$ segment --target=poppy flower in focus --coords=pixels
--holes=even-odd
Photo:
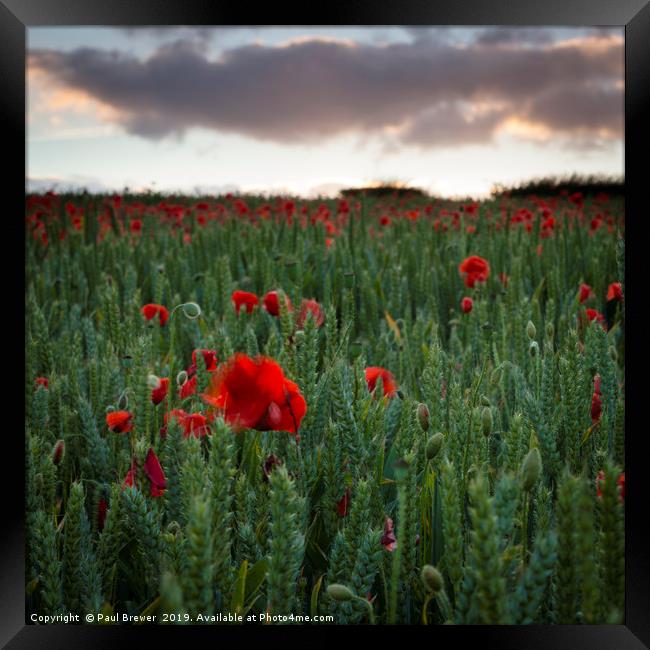
[[[157,457],[153,449],[149,448],[144,464],[144,472],[150,482],[150,493],[152,497],[159,497],[163,495],[166,487],[166,481],[163,470]]]
[[[125,433],[131,431],[133,427],[132,414],[128,411],[123,410],[121,411],[113,411],[106,414],[106,423],[109,429],[110,430],[117,433]]]
[[[276,291],[270,291],[263,297],[263,306],[266,311],[273,316],[278,317],[280,313],[279,304],[279,294],[282,292]],[[285,303],[288,311],[292,311],[293,309],[288,296],[284,295]]]
[[[238,290],[232,293],[231,299],[235,307],[237,314],[239,314],[242,306],[246,307],[246,313],[251,314],[254,308],[259,302],[259,298],[254,293]]]
[[[160,404],[166,397],[168,393],[169,385],[169,378],[154,378],[157,380],[154,385],[152,389],[151,396],[151,400],[154,405]]]
[[[316,300],[311,300],[303,299],[301,303],[300,311],[297,319],[296,324],[299,329],[303,329],[308,313],[311,313],[314,321],[317,327],[323,326],[324,318],[324,312],[321,305]]]
[[[594,294],[592,289],[588,284],[582,283],[579,288],[579,300],[580,304],[582,304]]]
[[[622,287],[620,282],[616,282],[610,284],[608,288],[607,295],[606,297],[607,301],[616,300],[622,303],[623,299]]]
[[[485,282],[489,276],[490,272],[489,263],[484,259],[478,256],[470,256],[463,261],[459,266],[459,271],[464,280],[466,287],[473,288],[477,282]]]
[[[143,306],[141,310],[146,320],[152,320],[157,314],[158,316],[161,327],[165,325],[169,317],[169,313],[167,308],[161,305],[151,303]]]
[[[295,383],[286,378],[280,365],[273,359],[260,355],[253,359],[242,353],[235,353],[212,377],[209,387],[202,396],[205,402],[222,411],[224,419],[237,430],[250,428],[262,431],[271,430],[286,431],[297,434],[300,423],[307,410],[306,402]]]
[[[397,384],[395,379],[391,372],[381,367],[369,367],[365,369],[365,377],[368,389],[371,393],[375,390],[376,384],[379,377],[382,377],[384,396],[391,397],[395,397],[397,390]]]
[[[37,377],[35,380],[35,385],[37,386],[41,385],[46,389],[50,388],[49,387],[49,381],[47,377]]]
[[[351,488],[347,487],[342,497],[336,504],[337,510],[339,517],[343,517],[347,516],[348,512],[349,505],[350,499],[350,489]]]
[[[396,549],[397,541],[394,532],[393,521],[390,517],[386,516],[385,521],[384,533],[381,538],[381,543],[387,551],[392,552]]]
[[[464,297],[461,301],[461,308],[463,312],[467,314],[471,312],[473,307],[473,302],[471,298],[469,297]]]

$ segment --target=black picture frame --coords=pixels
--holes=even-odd
[[[625,26],[625,108],[626,274],[627,346],[626,373],[644,369],[636,351],[647,347],[641,329],[644,324],[640,311],[645,273],[640,271],[643,257],[642,219],[647,217],[646,185],[648,143],[644,127],[650,112],[650,8],[648,0],[460,0],[444,2],[357,0],[323,8],[318,15],[309,15],[304,3],[301,8],[255,5],[248,0],[226,3],[215,0],[117,0],[102,3],[89,0],[0,0],[0,113],[3,132],[5,233],[25,237],[17,217],[24,212],[24,185],[20,167],[25,158],[25,48],[27,27],[66,25],[244,25],[253,21],[273,25],[470,25]],[[393,629],[357,629],[326,627],[262,628],[208,627],[200,629],[74,626],[37,626],[26,623],[24,591],[24,504],[23,477],[24,444],[20,433],[23,423],[18,408],[15,425],[6,424],[3,434],[3,531],[0,538],[0,641],[6,648],[113,648],[121,643],[176,648],[188,634],[203,636],[209,642],[253,641],[253,636],[295,644],[297,634],[317,634],[322,641],[361,632],[366,643],[372,634],[381,634],[381,644],[393,643],[392,633],[404,644],[404,635],[423,635],[426,643],[469,642],[475,638],[489,647],[538,648],[607,650],[650,647],[650,535],[646,529],[647,459],[642,449],[647,427],[643,415],[643,381],[626,382],[626,483],[626,608],[624,625],[602,626],[456,627]],[[9,314],[5,341],[20,341],[21,322],[15,315],[24,296],[16,282],[8,282],[18,295],[4,305]],[[17,359],[5,372],[14,375],[24,360],[15,344]],[[15,277],[15,263],[10,262],[2,277]],[[9,242],[5,250],[22,250]],[[11,469],[17,473],[13,479],[6,478]],[[9,386],[21,384],[10,379]]]

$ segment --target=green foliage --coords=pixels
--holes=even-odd
[[[604,208],[588,195],[580,209],[561,196],[553,205],[556,226],[542,236],[543,206],[537,199],[500,197],[477,204],[477,215],[462,202],[435,202],[414,193],[397,201],[370,195],[348,197],[347,206],[335,201],[299,202],[290,220],[281,200],[244,197],[247,211],[238,216],[237,200],[206,198],[210,216],[203,224],[188,197],[123,196],[124,205],[141,200],[142,234],[129,232],[130,212],[109,197],[61,196],[44,218],[50,245],[27,232],[25,407],[27,602],[29,612],[100,611],[170,614],[170,623],[188,624],[198,612],[328,616],[327,623],[541,624],[621,623],[624,611],[624,504],[617,480],[625,470],[624,303],[605,304],[608,284],[624,281],[623,204],[612,195],[606,209],[614,220],[591,232],[590,220]],[[193,350],[214,349],[221,365],[235,352],[272,356],[306,399],[307,411],[298,432],[237,429],[200,397],[213,378],[199,353],[191,370]],[[491,266],[487,280],[468,287],[457,267],[471,254],[486,258]],[[230,294],[237,289],[254,292],[261,300],[253,312],[236,314]],[[117,409],[132,413],[131,431],[109,431],[105,415]],[[363,372],[377,366],[393,373],[395,392],[380,378],[371,394]],[[167,399],[154,406],[149,375],[171,380]],[[166,324],[143,318],[142,306],[162,303],[171,314]],[[65,201],[85,208],[83,231],[74,230],[66,215]],[[325,319],[300,319],[302,300],[317,300]],[[267,291],[279,291],[280,317],[269,315],[261,301]],[[196,392],[181,400],[176,382],[182,371],[196,384]],[[152,485],[150,449],[161,462],[165,487]],[[601,417],[591,419],[595,374],[600,376]],[[161,202],[182,204],[178,234]],[[586,306],[605,313],[608,327],[585,320]],[[207,418],[203,431],[189,431],[184,414]],[[579,303],[579,284],[591,285],[595,295]],[[460,309],[463,296],[473,299],[470,313]]]

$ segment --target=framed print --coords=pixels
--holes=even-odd
[[[141,2],[134,6],[2,0],[3,108],[8,137],[7,212],[20,209],[23,241],[25,290],[6,307],[24,302],[24,413],[6,408],[17,421],[8,440],[17,477],[9,482],[2,595],[5,647],[113,646],[131,638],[177,646],[190,633],[210,640],[359,632],[487,640],[502,647],[644,648],[650,643],[647,533],[643,532],[644,458],[634,415],[644,413],[639,381],[626,382],[640,339],[640,225],[643,196],[650,12],[646,2],[546,4],[470,1],[425,9],[414,3],[356,5],[316,18],[275,10],[246,14],[235,6]]]

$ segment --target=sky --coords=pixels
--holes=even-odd
[[[27,190],[85,188],[91,191],[157,191],[195,194],[233,192],[284,193],[307,197],[335,195],[340,188],[388,182],[408,184],[442,196],[486,196],[495,184],[510,184],[549,175],[584,174],[623,175],[624,73],[624,28],[404,27],[178,27],[127,28],[65,27],[28,29],[27,99]]]

